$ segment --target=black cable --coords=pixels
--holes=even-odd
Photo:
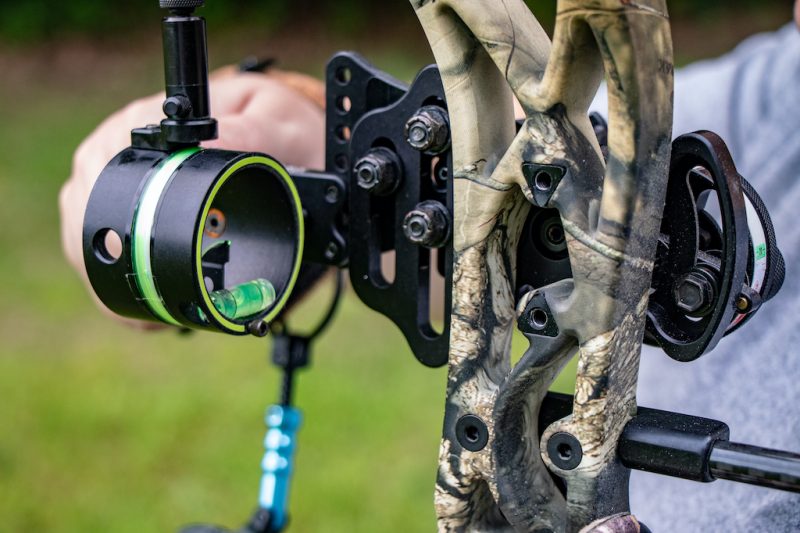
[[[339,306],[344,287],[344,277],[342,271],[337,269],[334,293],[330,304],[320,323],[309,333],[304,335],[292,335],[286,323],[281,321],[276,322],[271,326],[275,336],[282,339],[273,341],[283,343],[280,349],[287,350],[280,358],[276,357],[275,346],[273,343],[273,361],[283,369],[280,397],[280,404],[286,406],[292,405],[292,398],[294,387],[294,375],[296,369],[305,366],[308,362],[310,346],[311,342],[324,332],[332,321]]]
[[[343,290],[344,284],[344,277],[342,271],[337,269],[335,290],[332,301],[326,314],[316,328],[308,335],[306,337],[309,342],[319,336],[330,324],[338,308]]]

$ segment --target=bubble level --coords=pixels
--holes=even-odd
[[[231,320],[243,319],[255,316],[264,312],[272,305],[276,298],[276,292],[272,283],[265,279],[260,278],[232,288],[214,291],[210,293],[211,300],[217,310],[227,318]]]

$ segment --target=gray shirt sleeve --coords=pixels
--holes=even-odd
[[[800,90],[797,86],[800,79],[800,33],[794,24],[788,24],[778,31],[755,35],[744,41],[731,52],[719,58],[701,61],[676,71],[675,80],[675,106],[673,132],[674,137],[702,129],[713,131],[725,139],[739,166],[747,166],[747,160],[754,159],[749,155],[756,148],[767,145],[768,131],[777,127],[785,134],[787,129],[794,129],[800,103]],[[607,117],[607,90],[602,86],[591,109]]]
[[[743,328],[721,342],[713,352],[690,364],[675,363],[658,350],[644,349],[638,391],[640,405],[719,419],[729,424],[735,441],[800,452],[800,360],[791,349],[800,343],[800,278],[794,268],[800,263],[800,224],[796,223],[800,194],[800,55],[800,33],[792,23],[777,32],[750,37],[730,53],[718,59],[699,62],[676,72],[674,136],[706,128],[719,134],[726,140],[739,170],[761,194],[775,221],[777,238],[787,262],[787,277],[783,290]],[[720,481],[704,484],[634,472],[631,483],[631,510],[657,533],[664,531],[767,531],[776,533],[800,531],[800,495]],[[592,108],[606,115],[606,92],[602,88]]]

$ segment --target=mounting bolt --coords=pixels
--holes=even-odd
[[[448,115],[443,109],[437,106],[425,106],[407,121],[405,128],[405,137],[410,146],[419,151],[434,155],[444,151],[450,146],[450,131]]]
[[[417,205],[415,209],[407,214],[403,223],[403,230],[406,237],[411,243],[430,248],[440,248],[446,244],[450,237],[450,216],[446,207],[438,201],[426,201]]]
[[[570,434],[565,432],[557,432],[551,436],[547,443],[546,447],[548,456],[554,465],[561,470],[572,470],[576,468],[580,465],[583,455],[582,447],[577,438]]]
[[[373,148],[354,165],[354,172],[359,187],[373,194],[381,196],[389,195],[397,189],[400,181],[400,165],[396,155],[391,150],[384,148]]]
[[[167,98],[162,105],[163,112],[169,117],[175,119],[180,119],[188,117],[191,113],[192,109],[192,103],[186,96],[178,95]]]
[[[247,325],[247,329],[250,334],[257,337],[265,337],[269,332],[269,325],[262,320],[256,320],[251,322]]]
[[[489,437],[489,432],[485,423],[476,415],[469,414],[463,416],[457,421],[455,429],[456,437],[459,444],[465,449],[469,451],[476,452],[483,450],[488,443]]]
[[[741,313],[746,313],[751,309],[752,303],[746,296],[740,295],[736,301],[736,306],[737,310]]]
[[[675,282],[674,289],[674,296],[676,304],[679,308],[691,316],[701,317],[706,315],[713,310],[714,301],[716,297],[716,290],[714,277],[703,268],[696,268],[680,278]]]
[[[325,250],[324,255],[328,261],[332,261],[336,258],[339,253],[339,246],[334,242],[329,242]]]
[[[335,204],[339,201],[340,193],[339,188],[335,185],[331,184],[326,188],[325,195],[325,199],[327,203],[331,204]]]

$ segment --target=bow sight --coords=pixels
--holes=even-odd
[[[114,158],[100,175],[89,202],[84,223],[84,258],[92,286],[105,305],[120,315],[196,329],[263,336],[284,311],[305,270],[330,266],[349,269],[350,280],[361,301],[392,320],[403,332],[418,360],[429,366],[446,365],[451,344],[451,316],[457,223],[454,178],[466,181],[488,161],[480,159],[459,169],[454,167],[452,126],[440,71],[435,67],[424,68],[410,87],[376,69],[354,53],[339,53],[327,64],[326,170],[287,169],[268,155],[198,148],[201,142],[216,137],[216,121],[210,117],[205,22],[192,13],[203,1],[160,1],[171,13],[163,22],[167,93],[162,124],[132,131],[132,145]],[[683,135],[673,143],[666,196],[646,314],[646,340],[677,360],[690,361],[713,349],[721,337],[738,329],[782,287],[784,267],[767,210],[753,188],[738,174],[723,141],[710,131]],[[591,172],[591,156],[579,170],[570,160],[528,158],[517,171],[528,188],[530,206],[519,241],[510,233],[496,246],[516,246],[516,265],[508,265],[519,302],[519,329],[540,346],[555,346],[566,337],[551,295],[571,290],[573,273],[591,277],[594,260],[572,257],[570,242],[581,241],[601,255],[646,271],[648,266],[588,236],[588,231],[558,208],[566,194],[573,194],[596,219],[600,206],[588,197],[600,189],[575,190],[576,172]],[[747,457],[764,457],[764,451],[727,444],[727,426],[721,423],[642,409],[620,436],[619,452],[625,466],[706,481],[719,477],[798,490],[797,457],[772,453],[769,466],[752,466]],[[286,447],[268,439],[262,511],[255,519],[259,531],[277,531],[285,526],[286,486],[299,414],[291,409],[288,391],[280,408],[269,411],[270,432],[286,438]],[[538,429],[551,470],[566,480],[583,458],[578,432],[544,430],[571,415],[571,399],[549,395],[541,406]],[[471,413],[446,421],[445,432],[450,444],[478,454],[491,443],[485,415]],[[277,362],[289,371],[308,362],[308,342],[279,336]],[[445,326],[437,332],[430,317],[433,272],[444,278]],[[619,167],[604,119],[591,116],[595,136],[610,167]],[[515,456],[519,439],[496,440],[491,446],[498,461]],[[496,431],[505,415],[512,422],[519,406],[498,400]],[[387,280],[380,265],[385,253],[393,251],[395,276]],[[120,236],[123,254],[114,256],[106,243],[109,234]],[[524,471],[517,469],[509,478],[525,485]],[[499,213],[492,231],[505,232]],[[530,125],[520,120],[515,129],[523,134]],[[621,229],[621,239],[638,239]],[[515,367],[510,379],[523,378]],[[278,456],[285,466],[271,465]]]

